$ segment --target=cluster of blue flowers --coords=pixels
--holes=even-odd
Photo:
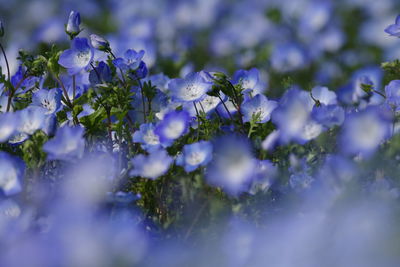
[[[80,13],[72,10],[64,28],[70,46],[61,50],[55,45],[36,55],[20,50],[17,69],[13,70],[8,62],[7,53],[0,44],[4,62],[0,79],[0,242],[0,266],[162,266],[205,266],[263,266],[267,257],[272,266],[321,266],[325,259],[329,265],[339,263],[345,266],[396,266],[399,261],[397,242],[389,238],[400,230],[394,223],[400,214],[395,206],[399,200],[400,120],[400,64],[398,60],[356,70],[353,63],[336,63],[312,70],[313,82],[305,86],[301,76],[307,67],[315,68],[320,58],[339,51],[345,43],[345,37],[331,12],[335,5],[329,1],[306,3],[303,11],[281,7],[288,1],[265,3],[250,1],[246,4],[235,3],[225,21],[216,23],[218,29],[212,32],[211,52],[218,58],[228,57],[240,50],[245,51],[237,57],[251,65],[267,51],[256,47],[275,38],[278,32],[282,35],[268,50],[269,75],[261,68],[244,68],[231,72],[190,60],[191,45],[184,43],[186,55],[170,56],[175,52],[168,40],[177,33],[165,33],[164,39],[158,41],[166,54],[158,54],[153,44],[152,30],[156,22],[167,28],[171,19],[129,22],[124,32],[142,33],[147,40],[140,45],[95,34],[83,29]],[[219,1],[207,1],[210,7],[191,0],[186,6],[181,3],[174,6],[176,25],[183,26],[182,35],[186,37],[185,24],[200,31],[216,21]],[[210,18],[188,19],[186,9],[211,9]],[[400,16],[383,31],[392,36],[400,38]],[[351,78],[339,85],[334,83],[342,68],[352,68]],[[296,41],[288,41],[292,22],[283,20],[288,16],[296,17]],[[132,6],[122,1],[114,5],[121,19],[126,18],[122,5]],[[0,23],[0,43],[8,30]],[[193,243],[199,245],[184,253],[177,253]],[[268,84],[276,86],[278,79],[281,88],[268,88]],[[149,11],[158,1],[149,1]],[[207,237],[216,242],[207,247]],[[370,256],[371,249],[382,254]],[[245,16],[237,22],[239,12]],[[259,10],[270,10],[262,16]],[[310,243],[310,251],[302,246]],[[356,256],[348,253],[356,248]],[[321,258],[309,254],[321,253]]]

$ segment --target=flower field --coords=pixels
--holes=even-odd
[[[188,0],[118,0],[81,1],[18,0],[0,3],[0,267],[11,267],[192,266],[351,267],[400,266],[400,16],[400,2],[389,0],[295,0]]]

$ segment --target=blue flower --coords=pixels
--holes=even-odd
[[[80,33],[80,24],[81,22],[80,13],[75,11],[71,11],[69,17],[65,30],[66,32],[70,37],[72,39],[77,35]]]
[[[384,140],[389,137],[391,129],[391,121],[376,107],[370,107],[358,113],[353,113],[347,116],[344,122],[340,139],[341,148],[345,153],[352,154],[360,154],[367,157],[373,154],[373,153]]]
[[[336,92],[330,91],[327,87],[317,86],[312,89],[312,95],[314,99],[318,100],[321,104],[328,105],[332,105],[337,104],[337,97],[335,93]]]
[[[133,142],[140,143],[142,148],[147,151],[150,151],[155,149],[159,149],[161,146],[159,138],[159,136],[154,133],[155,128],[154,124],[150,123],[146,123],[148,124],[142,124],[140,127],[139,131],[136,131],[133,135]]]
[[[330,128],[336,125],[341,125],[343,122],[345,118],[345,113],[343,108],[337,105],[326,105],[322,104],[321,106],[314,106],[312,112],[311,111],[311,116],[314,120],[320,124]]]
[[[398,110],[400,107],[400,80],[392,80],[385,88],[386,98],[386,102],[393,107]]]
[[[183,152],[176,160],[176,164],[180,166],[184,167],[186,172],[192,172],[200,166],[205,166],[211,161],[212,157],[212,146],[211,142],[205,141],[201,141],[199,142],[190,144],[183,146]]]
[[[117,67],[125,71],[132,70],[136,70],[139,66],[145,53],[145,51],[140,49],[139,53],[132,49],[128,49],[124,54],[124,58],[118,58],[114,60],[113,59],[113,64]]]
[[[94,85],[99,84],[101,84],[107,82],[111,82],[112,79],[110,67],[103,61],[101,61],[95,69],[90,71],[89,78],[90,83]]]
[[[258,69],[254,68],[253,68],[248,71],[246,70],[239,70],[235,72],[233,76],[232,83],[235,85],[240,84],[243,90],[245,91],[249,90],[253,90],[255,88],[259,81],[259,73]]]
[[[337,97],[335,92],[328,90],[328,88],[319,86],[312,89],[312,95],[313,98],[316,103],[313,108],[311,114],[312,119],[313,119],[320,124],[325,126],[329,128],[336,125],[340,125],[344,122],[345,113],[343,108],[337,105]]]
[[[243,120],[244,122],[248,122],[252,120],[253,118],[257,118],[257,123],[264,123],[270,120],[270,116],[272,112],[277,106],[278,105],[276,101],[271,101],[267,99],[267,97],[261,94],[258,94],[252,98],[247,100],[242,103],[241,108],[243,115]]]
[[[198,73],[191,73],[186,75],[184,79],[179,78],[171,80],[169,84],[169,88],[172,97],[174,101],[181,102],[196,102],[200,101],[206,97],[206,93],[210,90],[212,86],[212,82],[207,82],[203,77],[203,76]]]
[[[293,140],[300,143],[303,143],[319,135],[322,130],[320,125],[311,120],[311,112],[313,105],[312,99],[307,92],[294,89],[289,89],[281,99],[277,108],[272,112],[272,121],[277,125],[279,132],[279,138],[282,143],[287,143]]]
[[[221,187],[226,192],[231,195],[236,196],[243,192],[248,190],[254,177],[257,162],[253,155],[248,139],[234,135],[230,135],[219,138],[215,141],[213,159],[207,171],[206,178],[209,184]]]
[[[133,165],[133,169],[131,171],[129,175],[145,177],[143,178],[155,179],[165,174],[168,170],[173,161],[173,159],[169,156],[165,150],[157,150],[152,152],[146,156],[142,154],[133,157],[131,161]]]
[[[18,116],[14,113],[0,113],[0,142],[4,142],[8,140],[15,132],[17,128],[18,124]]]
[[[292,71],[303,68],[307,65],[309,60],[307,55],[303,48],[298,45],[294,43],[287,43],[289,44],[276,45],[272,52],[271,57],[271,62],[272,68],[278,72],[285,72]]]
[[[66,50],[61,54],[58,62],[61,66],[65,67],[68,71],[69,75],[75,75],[87,67],[91,62],[93,58],[94,54],[93,48],[90,46],[87,38],[74,38],[72,42],[71,48]]]
[[[4,152],[0,151],[0,188],[4,195],[9,196],[16,194],[22,191],[22,181],[25,170],[25,166],[23,162],[19,159],[15,157],[10,156],[10,155]]]
[[[48,159],[53,160],[60,160],[71,161],[82,157],[84,152],[85,146],[85,140],[83,137],[84,132],[84,128],[80,127],[73,127],[65,126],[58,129],[55,137],[44,144],[43,149],[48,155]]]
[[[40,78],[32,76],[30,76],[26,77],[26,68],[20,65],[16,73],[11,77],[11,81],[12,85],[16,88],[18,87],[18,90],[14,93],[17,94],[24,93],[30,89],[32,89],[40,80]]]
[[[45,120],[45,112],[43,108],[35,107],[36,106],[33,106],[26,108],[17,112],[17,113],[19,117],[19,121],[18,132],[26,134],[31,135],[38,130],[43,128]]]
[[[392,36],[399,37],[400,37],[400,16],[399,14],[396,18],[395,23],[388,26],[385,30],[385,32]]]
[[[188,129],[189,123],[191,118],[188,112],[184,110],[180,111],[170,111],[164,116],[163,120],[158,123],[154,131],[159,137],[161,142],[164,146],[168,146],[172,144],[174,140],[182,136]]]
[[[32,97],[32,104],[33,106],[37,106],[42,108],[45,110],[45,114],[52,114],[56,113],[62,108],[61,101],[62,91],[58,88],[54,88],[54,89],[47,90],[45,89],[41,89],[35,92]]]

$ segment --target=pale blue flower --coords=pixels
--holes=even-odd
[[[138,176],[151,179],[155,179],[165,174],[168,170],[173,161],[173,159],[169,156],[165,150],[156,150],[151,152],[148,156],[141,154],[133,157],[131,161],[133,165],[133,169],[130,171],[130,175],[134,176]]]
[[[184,167],[186,172],[191,172],[195,170],[200,166],[204,166],[208,164],[212,159],[212,146],[211,142],[205,141],[201,141],[199,142],[185,145],[183,148],[183,152],[178,157],[176,160],[176,164],[180,166]]]
[[[55,137],[51,139],[43,145],[43,149],[48,155],[48,159],[53,160],[60,160],[71,161],[82,157],[85,149],[85,140],[83,137],[84,132],[84,128],[78,126],[74,127],[64,126],[57,130]]]
[[[270,116],[272,112],[278,105],[279,104],[275,101],[268,100],[267,97],[261,94],[257,94],[257,95],[243,102],[241,106],[241,110],[243,115],[243,121],[245,122],[249,122],[253,120],[253,118],[257,118],[256,122],[259,123],[264,123],[270,120]]]
[[[61,66],[65,67],[68,71],[69,75],[75,75],[77,74],[87,67],[88,67],[92,60],[94,55],[93,48],[90,46],[87,38],[76,38],[72,40],[71,48],[66,50],[61,54],[58,62]]]
[[[23,162],[19,159],[8,154],[4,152],[0,151],[0,189],[4,195],[9,196],[16,194],[22,191],[22,181],[25,170],[25,166]]]

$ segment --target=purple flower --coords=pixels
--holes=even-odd
[[[133,157],[131,161],[133,165],[133,169],[131,170],[130,175],[144,177],[144,178],[155,179],[165,174],[168,170],[173,161],[173,159],[169,156],[165,150],[157,150],[152,152],[147,156],[141,154]]]
[[[84,128],[80,127],[73,127],[65,126],[58,129],[55,137],[44,144],[43,149],[48,155],[48,158],[52,160],[60,160],[71,161],[82,157],[84,152],[85,146],[85,140],[83,137],[84,132]]]
[[[22,191],[22,181],[25,169],[25,165],[19,158],[13,157],[8,154],[4,152],[0,151],[0,189],[4,195],[9,196],[16,194]]]
[[[61,54],[58,62],[61,66],[65,67],[70,75],[75,75],[87,67],[91,62],[93,58],[94,54],[93,48],[90,46],[87,38],[74,38],[72,42],[71,48],[66,50]]]
[[[212,82],[207,82],[203,77],[203,76],[198,73],[191,73],[186,75],[184,79],[179,78],[171,80],[169,84],[169,88],[172,97],[174,101],[181,102],[197,102],[202,100],[206,97],[206,93],[210,90],[212,86]]]
[[[164,116],[163,120],[159,122],[154,131],[159,137],[161,143],[165,146],[171,145],[173,141],[182,136],[188,129],[190,118],[190,116],[188,112],[184,110],[180,111],[170,111]]]
[[[267,97],[261,94],[258,94],[252,98],[247,100],[242,103],[241,108],[243,115],[243,121],[245,122],[249,122],[256,118],[256,122],[259,123],[264,123],[270,120],[270,116],[272,112],[277,106],[278,105],[276,101],[271,101],[267,99]]]
[[[327,105],[321,104],[321,106],[319,106],[315,105],[311,113],[311,117],[317,122],[322,125],[327,127],[330,128],[336,125],[341,125],[343,122],[345,117],[345,113],[343,108],[337,105]]]
[[[190,144],[183,146],[183,152],[176,160],[176,164],[180,166],[184,167],[186,172],[191,172],[195,170],[200,166],[205,166],[211,161],[212,157],[212,152],[213,148],[211,143],[207,141],[201,141],[199,142]]]
[[[113,64],[117,67],[125,71],[132,70],[136,70],[139,66],[145,53],[145,51],[140,49],[139,53],[132,49],[128,49],[124,54],[124,58],[118,58],[114,60],[113,59]]]
[[[97,84],[101,84],[107,82],[111,82],[112,79],[110,67],[104,62],[102,60],[95,69],[90,71],[89,78],[90,83],[95,85]]]
[[[400,16],[399,14],[396,18],[395,23],[388,26],[385,30],[385,32],[392,36],[399,37],[400,37]]]

